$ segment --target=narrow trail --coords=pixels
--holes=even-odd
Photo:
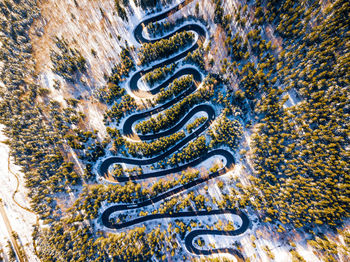
[[[0,201],[0,213],[3,218],[4,223],[7,229],[10,239],[11,242],[17,257],[17,258],[20,262],[24,262],[28,261],[26,257],[25,253],[22,254],[21,250],[18,244],[17,240],[12,233],[13,233],[13,230],[11,226],[10,222],[8,218],[4,207],[2,201]]]
[[[177,33],[190,30],[195,32],[198,36],[197,40],[193,45],[179,53],[149,68],[139,70],[132,75],[129,81],[129,88],[134,95],[141,98],[155,95],[163,88],[165,88],[175,79],[185,75],[193,75],[194,82],[192,86],[174,99],[164,104],[160,105],[145,112],[133,114],[126,119],[123,126],[122,131],[122,135],[136,140],[145,141],[160,138],[172,134],[181,129],[192,116],[199,112],[206,112],[209,118],[197,129],[174,146],[169,149],[165,152],[155,157],[146,159],[133,159],[121,157],[112,157],[106,158],[98,168],[99,176],[108,177],[108,170],[111,165],[123,163],[137,165],[149,165],[157,162],[165,158],[175,152],[205,131],[216,117],[214,108],[208,104],[201,104],[192,108],[179,122],[169,129],[153,134],[139,134],[134,132],[132,127],[135,122],[152,116],[169,108],[190,94],[196,91],[196,83],[202,82],[202,75],[198,69],[191,67],[185,67],[180,70],[163,83],[149,91],[140,90],[137,84],[142,75],[160,67],[171,64],[183,58],[189,53],[197,49],[199,45],[198,43],[207,37],[206,30],[201,26],[197,24],[186,24],[161,39],[165,39],[169,38]],[[231,214],[239,216],[242,220],[242,224],[240,228],[231,231],[195,229],[185,236],[185,245],[188,252],[198,255],[208,255],[218,253],[229,253],[235,256],[238,261],[243,261],[244,257],[237,249],[227,248],[221,248],[206,250],[200,249],[194,246],[193,242],[195,238],[201,235],[210,235],[237,236],[243,234],[249,227],[249,219],[245,213],[237,209],[225,209],[206,211],[197,211],[150,215],[145,216],[123,223],[115,223],[109,218],[114,212],[135,209],[151,205],[216,177],[226,174],[229,170],[233,168],[235,162],[232,153],[223,149],[216,149],[209,152],[205,155],[184,165],[169,169],[128,177],[119,177],[115,179],[119,182],[125,182],[165,176],[174,173],[180,172],[190,167],[198,165],[207,159],[214,156],[221,156],[226,159],[226,164],[222,169],[188,183],[172,189],[153,198],[138,203],[130,204],[117,204],[110,207],[103,211],[101,218],[102,224],[108,228],[115,229],[121,229],[156,219],[188,217],[217,215],[222,214]],[[166,11],[156,15],[143,21],[137,25],[134,31],[134,37],[140,44],[145,43],[153,43],[160,39],[146,39],[142,33],[143,29],[147,24],[155,22],[165,18],[189,4],[192,0],[182,3]]]
[[[20,204],[15,198],[15,197],[18,192],[20,183],[18,175],[14,172],[12,170],[10,164],[11,166],[10,157],[10,153],[8,156],[8,170],[16,179],[16,188],[12,195],[12,199],[17,206],[26,211],[35,215],[36,217],[36,226],[40,225],[39,224],[39,219],[36,213],[32,210]],[[37,247],[35,240],[33,238],[33,246],[35,255],[38,256],[37,250],[36,246]],[[24,256],[26,256],[25,253]],[[23,251],[24,253],[24,250]]]
[[[16,205],[22,209],[26,210],[26,211],[36,215],[36,213],[28,208],[24,206],[21,205],[15,198],[15,196],[18,192],[19,187],[20,183],[18,175],[14,172],[12,170],[10,166],[10,154],[8,157],[8,170],[16,179],[16,188],[12,195],[12,199]]]

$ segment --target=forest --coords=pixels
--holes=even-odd
[[[135,156],[142,157],[150,157],[158,153],[166,151],[168,148],[176,144],[180,140],[185,137],[185,136],[184,132],[179,132],[175,133],[167,137],[163,137],[154,141],[148,142],[133,143],[133,142],[126,141],[125,144],[129,154],[135,157]]]
[[[198,104],[209,100],[214,94],[213,88],[211,85],[207,85],[197,90],[199,91],[193,93],[182,100],[169,109],[159,114],[155,117],[153,117],[148,120],[143,121],[135,125],[136,131],[144,134],[153,132],[154,133],[168,128],[172,125],[177,123],[193,106]]]
[[[181,49],[189,46],[193,42],[194,38],[194,33],[190,32],[185,31],[185,32],[176,33],[176,34],[168,39],[162,39],[154,43],[146,43],[141,46],[139,53],[139,60],[142,65],[151,63],[150,62],[166,58],[174,54]]]
[[[253,137],[253,143],[254,161],[257,174],[252,181],[252,185],[242,189],[247,194],[256,196],[257,200],[251,203],[259,210],[265,210],[265,221],[271,221],[275,218],[285,224],[292,223],[297,227],[301,227],[314,223],[319,225],[326,224],[333,226],[339,224],[349,211],[346,185],[349,156],[345,148],[349,141],[346,134],[349,127],[348,122],[349,115],[346,110],[347,99],[349,92],[348,86],[349,72],[344,71],[346,53],[339,50],[344,50],[348,37],[343,13],[349,11],[349,4],[338,0],[332,8],[321,12],[320,7],[316,1],[307,11],[298,9],[297,14],[304,12],[306,21],[310,21],[312,15],[318,14],[317,21],[319,25],[307,33],[308,23],[302,27],[293,29],[297,34],[299,42],[298,46],[293,45],[294,39],[288,34],[285,50],[279,57],[276,70],[279,66],[279,76],[285,84],[286,91],[294,87],[303,102],[287,108],[283,107],[285,100],[280,96],[282,90],[271,88],[256,109],[261,119],[256,133]],[[280,33],[284,34],[283,26],[294,24],[291,20],[298,18],[286,15],[281,18],[275,18],[279,23]],[[279,7],[282,14],[294,5],[290,0]],[[243,205],[248,201],[248,195],[241,200]],[[295,66],[297,70],[287,70]],[[262,200],[259,191],[264,196]],[[310,45],[316,41],[317,45]],[[318,61],[311,64],[310,61]],[[340,68],[335,70],[330,68]]]
[[[159,104],[163,103],[172,98],[175,97],[184,91],[188,89],[194,84],[193,81],[193,77],[192,75],[188,75],[180,78],[176,79],[168,86],[166,90],[162,89],[160,91],[157,95],[154,100],[157,104]]]
[[[228,119],[225,112],[224,111],[223,116],[221,116],[217,121],[217,122],[213,128],[209,130],[209,134],[211,138],[210,144],[208,145],[212,148],[213,147],[217,147],[223,144],[229,145],[228,146],[233,150],[238,146],[241,136],[242,138],[243,132],[242,127],[240,123],[236,120],[232,120]]]
[[[190,142],[183,148],[177,153],[176,153],[171,157],[168,160],[168,164],[172,166],[192,160],[197,158],[207,152],[208,148],[206,141],[206,138],[203,136],[201,136],[196,139],[195,140]]]
[[[276,226],[276,233],[305,231],[310,236],[305,241],[323,261],[337,261],[349,255],[350,236],[345,227],[349,210],[349,129],[350,118],[349,103],[349,45],[350,41],[349,22],[350,4],[344,0],[324,1],[310,0],[294,1],[258,0],[240,4],[227,11],[227,1],[213,0],[213,27],[223,39],[222,52],[228,56],[220,60],[212,49],[201,46],[181,62],[195,65],[208,75],[199,89],[167,110],[137,124],[135,130],[141,134],[157,133],[174,125],[196,105],[206,102],[214,105],[220,114],[207,132],[199,136],[164,161],[168,165],[177,166],[203,156],[215,148],[224,147],[239,155],[242,164],[252,163],[244,182],[234,179],[227,184],[218,178],[215,185],[223,191],[222,199],[210,199],[207,185],[203,185],[203,195],[191,190],[168,199],[152,211],[158,214],[188,210],[210,210],[213,206],[221,209],[236,207],[257,213],[261,224]],[[32,0],[21,1],[8,0],[0,2],[1,41],[0,58],[2,62],[0,96],[0,121],[5,127],[2,131],[8,138],[11,157],[24,175],[31,209],[38,214],[40,225],[34,227],[33,237],[37,256],[43,261],[137,261],[164,260],[183,251],[180,242],[198,225],[193,221],[172,220],[166,229],[157,224],[150,228],[147,224],[116,233],[102,231],[96,228],[103,204],[132,203],[149,199],[178,186],[186,184],[206,174],[196,169],[187,170],[168,178],[160,179],[148,186],[140,183],[108,184],[97,183],[93,167],[109,150],[115,155],[150,157],[158,154],[179,142],[187,135],[184,131],[147,143],[126,141],[117,127],[124,118],[140,110],[136,101],[122,87],[135,68],[173,55],[193,44],[195,37],[191,32],[178,33],[171,38],[144,45],[137,50],[132,46],[125,46],[119,54],[120,61],[113,67],[103,86],[93,94],[108,108],[103,116],[108,136],[104,140],[98,137],[99,131],[85,125],[87,119],[80,106],[81,98],[69,98],[60,102],[51,97],[50,90],[39,85],[29,31],[34,21],[40,18],[40,2]],[[56,37],[50,53],[51,69],[58,77],[54,88],[59,89],[63,80],[72,85],[77,83],[90,65],[73,42]],[[193,76],[186,76],[175,80],[155,98],[155,103],[163,103],[179,95],[193,84]],[[153,72],[144,77],[150,86],[160,83],[175,71],[174,65]],[[129,1],[114,1],[116,14],[128,23]],[[293,261],[304,261],[290,237],[284,235]],[[187,124],[184,128],[190,134],[208,119],[202,116]],[[162,1],[134,1],[141,9],[150,10]],[[140,172],[137,168],[129,172],[117,165],[112,172],[114,177]],[[336,233],[344,240],[345,246],[341,246],[331,236]],[[71,206],[63,208],[62,199],[69,199],[73,195]],[[241,143],[248,133],[251,139],[244,150]],[[274,259],[274,252],[265,246],[264,251],[270,259]],[[81,166],[77,166],[71,152],[78,156]],[[215,165],[207,172],[214,172],[222,167]],[[169,25],[155,26],[166,32]],[[192,255],[186,254],[182,260],[193,260]],[[245,250],[239,242],[238,249],[244,254]],[[274,28],[274,38],[269,33],[270,28]],[[208,256],[205,261],[216,261]],[[257,242],[251,234],[252,244]]]
[[[192,133],[193,131],[194,130],[199,126],[204,123],[207,119],[207,117],[205,116],[201,117],[196,118],[192,123],[191,123],[186,126],[187,132]]]
[[[67,80],[74,82],[76,81],[74,78],[74,74],[78,72],[84,73],[86,69],[86,62],[85,58],[81,55],[79,51],[74,49],[70,48],[67,42],[63,39],[56,37],[55,42],[56,46],[59,51],[51,50],[50,58],[54,66],[53,71]]]
[[[144,79],[149,86],[152,87],[158,82],[160,82],[165,79],[171,74],[175,71],[177,65],[175,64],[171,64],[170,66],[166,66],[159,68],[156,69],[144,75]]]

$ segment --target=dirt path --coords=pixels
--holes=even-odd
[[[8,218],[4,207],[2,201],[0,201],[0,212],[3,218],[3,220],[6,226],[7,230],[9,234],[12,245],[13,246],[17,257],[20,262],[25,262],[28,260],[22,257],[24,256],[25,258],[25,254],[21,255],[21,251],[15,238],[12,233],[13,231],[10,223]]]
[[[10,159],[10,155],[9,153],[8,160],[8,169],[9,173],[10,173],[16,178],[16,182],[17,182],[16,188],[13,194],[12,195],[12,199],[17,206],[35,215],[36,215],[36,225],[40,224],[39,223],[38,217],[35,212],[26,207],[22,206],[20,203],[19,204],[15,198],[16,193],[17,194],[19,187],[20,184],[19,177],[16,173],[11,170],[10,163],[11,165]],[[38,257],[36,246],[35,240],[33,240],[33,246],[35,255],[37,255]],[[24,250],[23,251],[24,253]]]

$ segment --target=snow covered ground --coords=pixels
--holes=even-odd
[[[1,142],[0,144],[0,198],[3,200],[4,206],[6,212],[12,228],[19,236],[19,243],[24,247],[27,258],[30,262],[39,260],[35,255],[32,240],[32,227],[36,222],[36,216],[20,207],[13,201],[12,196],[13,193],[16,189],[17,182],[15,177],[8,169],[8,165],[9,147]],[[29,208],[29,203],[26,197],[25,189],[23,186],[23,177],[17,166],[10,164],[10,167],[12,171],[19,175],[20,181],[20,186],[18,192],[15,197],[16,201],[21,205]],[[0,215],[0,244],[6,253],[9,251],[5,247],[9,238],[9,235],[2,217]],[[0,142],[7,139],[1,131],[4,127],[0,124]]]
[[[37,45],[34,45],[38,64],[37,72],[41,81],[42,86],[50,88],[52,97],[65,104],[63,97],[89,96],[91,90],[105,85],[104,74],[108,75],[111,69],[119,60],[119,53],[126,39],[130,46],[139,46],[132,34],[134,27],[142,20],[155,14],[148,14],[135,6],[134,1],[130,1],[131,8],[127,10],[130,19],[128,23],[122,21],[118,16],[114,15],[114,1],[98,1],[82,0],[77,4],[67,0],[48,0],[45,4],[44,14],[45,19],[38,26],[45,28],[45,36],[35,39]],[[88,75],[91,79],[86,86],[75,85],[73,90],[66,86],[59,90],[53,89],[53,79],[61,79],[52,74],[48,57],[49,50],[52,46],[52,40],[55,35],[62,36],[79,49],[87,60],[89,65]],[[26,254],[30,261],[38,261],[34,254],[31,238],[32,226],[35,222],[35,216],[17,206],[12,199],[12,195],[16,187],[16,179],[8,170],[7,166],[8,152],[8,147],[0,142],[0,196],[4,201],[7,214],[11,222],[12,228],[19,234],[21,243],[26,247]],[[263,248],[267,246],[275,256],[275,261],[291,261],[290,246],[284,244],[264,231],[270,226],[266,224],[254,227],[238,238],[216,236],[210,237],[204,237],[205,243],[215,243],[216,247],[231,247],[237,239],[241,244],[245,255],[252,261],[271,261]],[[209,182],[208,194],[204,192],[202,184],[193,189],[196,194],[206,194],[221,201],[223,191],[227,191],[231,187],[230,182],[233,177],[246,186],[248,171],[253,169],[251,158],[247,155],[245,161],[237,161],[235,168],[227,174]],[[177,17],[193,15],[194,6],[197,1],[200,5],[200,14],[206,20],[210,20],[206,28],[212,37],[216,32],[216,27],[213,23],[213,5],[212,0],[195,1],[180,11],[173,15],[170,19],[176,20]],[[86,102],[83,106],[92,126],[98,130],[101,136],[105,136],[105,128],[103,124],[103,115],[98,103],[93,104]],[[296,249],[306,260],[311,262],[319,260],[309,247],[297,243]],[[0,247],[5,247],[8,237],[8,233],[0,216]],[[19,192],[15,198],[21,205],[29,207],[23,186],[23,178]],[[300,102],[294,92],[290,91],[285,107],[293,106]],[[160,221],[147,222],[147,227],[152,228],[162,222],[164,230],[168,222],[175,219],[164,219]],[[211,158],[196,168],[209,169],[213,164],[215,158]],[[224,8],[232,9],[233,5],[237,8],[240,1],[234,0],[227,0]],[[249,131],[245,130],[245,149],[249,151],[251,141]],[[212,216],[208,218],[203,217],[196,219],[212,225],[218,217]],[[93,172],[97,174],[97,168],[103,160],[112,155],[107,149],[107,154],[94,165]],[[220,42],[217,44],[217,56],[224,57],[225,53],[220,48]],[[141,209],[129,213],[130,217],[138,216]],[[159,207],[160,202],[150,208],[141,211],[151,211]],[[225,181],[223,189],[219,188],[217,182]],[[121,128],[126,118],[125,117],[120,124],[111,126]],[[112,204],[104,203],[101,212]],[[151,171],[150,166],[145,166],[144,172]],[[98,229],[106,231],[100,224],[96,223]],[[128,90],[128,81],[121,85]],[[258,240],[252,241],[250,235],[255,235]],[[173,257],[174,261],[182,261],[180,257]],[[0,141],[7,139],[0,133]],[[97,57],[92,54],[92,49],[97,52]],[[235,221],[235,217],[231,216],[228,220]],[[57,12],[51,13],[54,5]],[[101,178],[100,183],[109,183]],[[181,2],[183,0],[175,0],[173,4]],[[15,166],[10,166],[13,171],[17,170]],[[201,114],[200,113],[192,118],[188,123]],[[185,67],[180,64],[178,71]],[[256,243],[256,248],[252,247],[252,242]],[[155,61],[151,66],[161,61]],[[235,153],[235,159],[239,159]],[[183,220],[188,222],[189,218]],[[217,112],[221,111],[216,107]],[[145,108],[141,112],[149,109]]]

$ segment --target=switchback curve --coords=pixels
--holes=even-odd
[[[235,256],[238,260],[243,260],[242,254],[237,250],[228,248],[222,249],[200,250],[193,245],[193,240],[200,235],[223,235],[234,236],[239,235],[245,232],[249,225],[249,220],[246,214],[239,210],[233,209],[205,211],[181,212],[173,214],[161,214],[145,216],[123,223],[117,224],[110,221],[110,217],[112,213],[119,211],[134,209],[151,205],[195,186],[211,179],[225,174],[234,164],[234,157],[229,151],[222,149],[217,149],[209,152],[204,156],[178,167],[173,168],[130,177],[118,177],[117,182],[126,182],[130,180],[137,180],[163,176],[173,173],[176,173],[199,164],[210,157],[217,155],[221,155],[226,159],[226,163],[225,167],[215,172],[197,179],[184,185],[179,186],[148,200],[132,204],[120,204],[114,205],[104,210],[101,216],[101,220],[103,225],[109,228],[120,229],[151,220],[170,217],[200,216],[231,213],[239,216],[242,220],[242,225],[239,229],[232,231],[210,230],[205,230],[197,229],[190,232],[185,238],[185,246],[189,252],[199,255],[207,255],[217,253],[230,253]],[[165,152],[153,158],[147,159],[134,159],[119,157],[110,157],[104,160],[98,168],[98,172],[100,176],[106,176],[111,165],[118,163],[123,163],[137,165],[149,165],[161,160],[175,152],[207,129],[215,118],[215,111],[212,106],[205,104],[199,105],[190,110],[182,120],[170,129],[154,134],[149,134],[143,135],[134,133],[132,126],[135,122],[143,118],[149,117],[162,111],[170,107],[197,89],[194,83],[191,87],[172,100],[159,106],[145,112],[133,114],[126,119],[123,126],[123,135],[137,139],[142,141],[154,139],[169,135],[177,131],[196,113],[204,110],[208,115],[207,121],[191,134],[174,146]],[[143,97],[157,94],[161,89],[166,87],[175,79],[185,75],[192,74],[196,84],[202,81],[201,73],[193,67],[183,68],[177,72],[163,83],[155,88],[148,91],[140,90],[137,84],[142,75],[162,66],[171,64],[183,58],[190,52],[195,51],[198,47],[198,41],[202,41],[206,36],[206,32],[204,28],[196,24],[188,24],[181,27],[161,39],[169,38],[175,34],[187,30],[195,31],[198,36],[198,40],[189,48],[179,53],[172,57],[148,68],[139,70],[132,75],[129,81],[130,90],[135,96]],[[143,27],[149,23],[160,20],[179,10],[193,0],[189,0],[182,3],[172,8],[167,11],[147,19],[138,24],[134,31],[135,39],[140,43],[153,43],[160,39],[146,39],[142,33]]]

